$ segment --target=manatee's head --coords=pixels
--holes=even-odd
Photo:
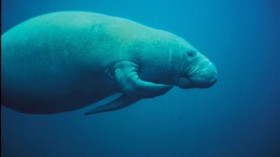
[[[207,58],[195,49],[193,48],[188,44],[184,51],[182,52],[183,56],[182,63],[180,64],[180,68],[179,73],[176,84],[181,88],[207,88],[213,85],[217,80],[217,70],[213,63]]]

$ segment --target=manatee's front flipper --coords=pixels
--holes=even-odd
[[[85,115],[88,115],[92,114],[104,112],[117,110],[123,108],[132,104],[136,102],[141,99],[134,97],[130,97],[123,95],[121,95],[121,96],[105,105],[95,108],[85,113]]]
[[[119,61],[121,62],[117,62],[114,66],[115,78],[117,81],[123,92],[127,95],[132,97],[149,98],[161,95],[165,93],[172,88],[172,85],[163,84],[159,84],[146,81],[143,80],[139,78],[139,72],[140,70],[138,65],[132,62],[128,61]]]
[[[121,62],[117,62],[114,66],[114,76],[124,94],[118,98],[112,101],[105,105],[96,108],[89,111],[84,114],[88,115],[96,113],[111,111],[120,109],[130,105],[138,101],[143,98],[148,98],[153,97],[164,94],[165,93],[172,88],[172,85],[163,84],[159,84],[146,81],[140,79],[138,74],[139,70],[139,66],[136,64],[132,62],[128,61],[119,61]]]

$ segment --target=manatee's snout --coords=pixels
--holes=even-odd
[[[178,85],[181,88],[207,88],[211,86],[217,82],[217,70],[215,66],[211,61],[201,54],[199,53],[193,61],[192,60],[187,71],[183,76],[179,78]]]
[[[214,64],[207,59],[199,63],[198,64],[196,70],[192,71],[189,75],[189,78],[191,82],[192,82],[195,87],[202,88],[207,88],[211,86],[216,83],[217,79],[217,70]]]

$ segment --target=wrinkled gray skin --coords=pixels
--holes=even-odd
[[[204,88],[209,87],[215,83],[217,78],[217,71],[214,65],[204,56],[183,39],[171,33],[147,27],[129,20],[98,14],[86,12],[58,12],[35,17],[20,24],[11,29],[2,36],[2,99],[1,104],[21,112],[37,114],[48,114],[75,110],[91,104],[119,92],[123,93],[120,97],[107,104],[93,109],[85,114],[96,113],[115,110],[125,107],[141,99],[155,97],[164,94],[175,85],[185,89],[190,88]]]

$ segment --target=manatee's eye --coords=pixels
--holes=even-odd
[[[191,51],[188,51],[186,52],[188,57],[194,57],[195,55],[195,53]]]

